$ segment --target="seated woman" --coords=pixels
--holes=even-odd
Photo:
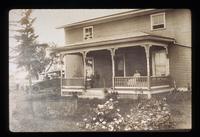
[[[139,74],[138,70],[136,70],[133,76],[133,77],[137,77],[140,76],[140,72]]]
[[[128,86],[136,86],[137,84],[137,79],[134,77],[140,77],[141,76],[139,72],[137,71],[139,70],[136,70],[133,76],[133,78],[128,80]]]

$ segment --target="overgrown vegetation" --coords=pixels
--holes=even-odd
[[[125,113],[125,114],[121,112],[121,109],[119,103],[120,103],[118,100],[110,98],[110,99],[105,102],[106,103],[99,104],[91,110],[91,112],[84,118],[82,122],[76,124],[80,127],[85,130],[92,131],[131,131],[152,130],[160,130],[173,129],[175,125],[175,123],[172,118],[169,106],[166,102],[166,98],[161,99],[141,100],[139,101],[137,105],[133,105],[130,110],[129,112]]]

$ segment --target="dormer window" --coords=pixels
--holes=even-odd
[[[152,14],[151,17],[151,30],[165,29],[166,27],[165,17],[165,13],[160,13],[156,14]]]
[[[93,37],[93,26],[88,26],[90,27],[84,27],[83,30],[83,39],[86,40],[94,38]]]

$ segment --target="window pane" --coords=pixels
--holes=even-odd
[[[156,15],[154,16],[153,17],[153,25],[164,24],[164,15]]]
[[[84,38],[85,40],[90,39],[92,38],[93,28],[91,27],[87,27],[89,28],[85,28],[84,31],[85,31],[84,34]]]

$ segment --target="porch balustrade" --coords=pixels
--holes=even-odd
[[[148,87],[148,77],[146,76],[133,77],[129,76],[131,77],[115,77],[114,79],[115,83],[115,87]],[[149,86],[153,87],[151,86],[156,86],[169,85],[170,83],[169,77],[163,76],[153,76],[150,78],[151,82],[150,81],[151,85]]]
[[[131,77],[115,77],[114,79],[115,83],[115,87],[147,87],[147,76],[133,77],[129,76]]]
[[[166,85],[170,85],[170,78],[167,76],[151,76],[151,86],[159,86]]]
[[[84,77],[75,77],[73,78],[63,78],[62,81],[62,86],[71,87],[84,87]]]

